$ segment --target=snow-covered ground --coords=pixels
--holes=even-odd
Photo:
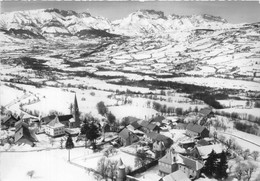
[[[67,160],[68,158],[68,151],[64,149],[65,150],[38,151],[40,152],[20,152],[15,153],[11,152],[0,153],[0,168],[1,172],[0,176],[0,180],[5,181],[14,181],[18,180],[23,181],[27,181],[32,180],[27,176],[27,172],[32,170],[36,172],[32,178],[41,181],[54,181],[61,180],[68,181],[75,180],[76,177],[78,181],[83,181],[87,180],[91,181],[95,181],[93,175],[89,174],[83,169],[70,164]],[[72,159],[78,156],[84,154],[85,150],[84,148],[76,148],[71,150],[71,157]]]
[[[240,89],[248,91],[259,91],[260,89],[260,83],[255,82],[251,81],[236,80],[230,79],[226,79],[211,77],[178,77],[174,78],[161,79],[162,81],[166,81],[179,82],[184,83],[197,85],[210,87],[219,88],[238,89]]]
[[[220,111],[222,111],[230,113],[237,113],[241,115],[249,115],[249,114],[254,116],[256,117],[260,117],[260,108],[247,108],[249,109],[245,108],[228,108],[224,109],[219,109],[218,111],[222,112]]]
[[[109,107],[109,111],[110,111],[117,117],[115,118],[122,119],[123,117],[132,116],[141,119],[150,118],[158,113],[156,110],[149,108],[142,107],[140,106],[124,105],[122,106],[117,106]]]

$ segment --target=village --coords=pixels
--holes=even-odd
[[[22,5],[17,7],[11,2],[4,2],[0,16],[0,177],[0,181],[26,181],[30,180],[47,181],[188,181],[260,181],[260,52],[259,9],[255,2],[220,2],[228,6],[219,8],[219,2],[190,2],[188,7],[185,2],[179,7],[179,2],[124,2],[127,4],[102,2],[61,3],[45,2],[15,2]]]
[[[87,173],[92,173],[96,180],[108,179],[121,181],[130,180],[181,181],[199,180],[204,178],[221,179],[236,178],[239,180],[246,177],[249,181],[253,174],[257,174],[258,166],[250,161],[243,166],[251,171],[246,172],[239,165],[235,167],[233,161],[240,162],[250,159],[257,161],[259,155],[259,151],[243,151],[239,145],[231,138],[226,138],[222,135],[218,134],[219,127],[224,131],[228,128],[224,126],[222,117],[222,125],[216,125],[216,116],[211,107],[192,110],[181,115],[176,113],[157,113],[143,119],[137,118],[133,116],[127,116],[118,121],[102,101],[95,106],[102,118],[101,120],[90,116],[82,117],[78,104],[77,95],[74,93],[74,99],[70,106],[70,114],[62,115],[54,111],[47,116],[42,117],[41,114],[37,117],[26,114],[21,116],[13,115],[11,111],[5,110],[5,114],[1,120],[1,129],[9,134],[0,140],[2,150],[11,151],[13,147],[17,146],[26,150],[38,151],[63,149],[69,152],[67,162],[85,169]],[[74,150],[79,148],[87,150],[80,153],[80,157],[71,156]],[[31,177],[38,173],[31,170],[27,174]],[[151,106],[156,107],[156,102]]]

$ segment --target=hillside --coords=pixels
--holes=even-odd
[[[10,80],[25,79],[34,82],[29,76],[18,71],[29,71],[32,77],[36,77],[42,82],[59,77],[91,77],[112,82],[125,79],[139,81],[174,81],[194,84],[188,77],[208,78],[213,77],[221,83],[223,78],[232,81],[230,88],[255,91],[259,89],[260,65],[260,38],[259,23],[245,24],[230,24],[223,18],[210,15],[179,16],[174,14],[165,17],[163,12],[152,10],[139,10],[122,19],[112,22],[104,17],[95,17],[86,12],[80,13],[55,9],[39,9],[41,10],[21,11],[0,14],[0,45],[2,74],[1,79],[6,81]],[[203,80],[194,82],[198,85],[212,86]],[[247,81],[249,86],[243,87],[244,83],[240,81],[232,82],[233,78],[234,79]],[[213,87],[226,88],[215,83]]]

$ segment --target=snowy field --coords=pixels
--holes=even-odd
[[[151,115],[156,115],[158,112],[155,110],[150,108],[146,108],[139,106],[124,105],[122,106],[117,106],[109,107],[109,111],[110,111],[117,117],[115,118],[122,119],[123,117],[132,116],[141,119],[150,118],[153,116]]]
[[[35,171],[35,176],[34,174],[33,179],[40,181],[60,181],[58,180],[68,181],[75,180],[76,177],[78,181],[95,181],[94,177],[90,174],[87,174],[85,170],[81,168],[75,166],[68,163],[67,160],[68,151],[64,149],[64,150],[41,151],[37,152],[9,153],[0,153],[0,171],[1,169],[0,180],[3,181],[27,181],[32,180],[27,176],[27,172],[33,170]],[[80,155],[84,154],[85,148],[79,148],[71,150],[71,157],[72,159]]]
[[[238,89],[242,89],[247,91],[251,90],[252,91],[259,91],[260,89],[260,83],[249,81],[238,80],[226,79],[210,77],[207,78],[203,77],[175,77],[177,78],[161,79],[161,81],[168,81],[184,83],[197,85],[210,87],[219,88]]]
[[[226,133],[222,132],[219,132],[219,135],[223,135],[224,136],[228,139],[231,138],[235,140],[237,144],[241,146],[243,149],[244,150],[249,149],[251,153],[253,151],[259,151],[260,153],[260,146],[258,146],[254,144],[253,143],[255,143],[259,145],[260,145],[260,137],[250,134],[239,131],[231,130],[233,131],[227,131]],[[252,143],[249,142],[254,142]]]
[[[97,165],[99,160],[103,157],[103,153],[102,152],[98,153],[90,154],[87,151],[83,154],[78,156],[71,160],[75,163],[81,165],[88,168],[97,169]],[[136,169],[135,162],[135,156],[119,151],[118,152],[118,153],[112,156],[109,156],[108,159],[116,161],[118,161],[121,159],[124,165],[126,166],[130,166],[133,170]]]

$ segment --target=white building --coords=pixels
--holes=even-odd
[[[61,123],[60,122],[57,116],[56,115],[55,119],[54,119],[46,125],[45,132],[47,134],[53,137],[55,137],[60,136],[65,134],[65,126]]]

